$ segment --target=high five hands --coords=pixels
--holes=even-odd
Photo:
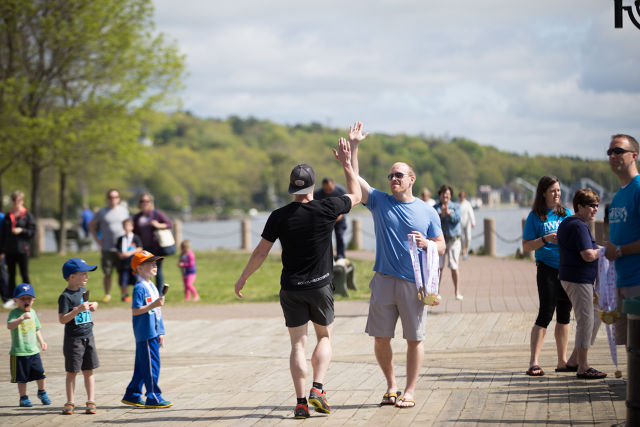
[[[357,144],[366,138],[369,134],[368,132],[363,134],[362,130],[363,128],[363,122],[356,121],[349,129],[349,142]]]
[[[346,139],[341,137],[338,142],[337,151],[336,149],[332,149],[334,155],[337,160],[344,166],[350,164],[351,158],[351,151],[350,144],[346,140]]]

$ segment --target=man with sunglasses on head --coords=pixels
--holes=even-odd
[[[125,234],[122,222],[131,216],[130,215],[127,207],[121,203],[119,191],[115,189],[109,189],[106,194],[107,205],[98,211],[89,224],[89,230],[98,245],[101,249],[101,267],[103,271],[103,283],[105,294],[103,298],[103,302],[108,303],[111,299],[110,292],[112,281],[112,272],[116,270],[119,263],[119,258],[116,251],[116,243],[119,237]]]
[[[414,394],[423,359],[426,317],[426,306],[418,299],[407,234],[415,235],[418,248],[426,248],[430,239],[437,244],[439,256],[445,252],[445,243],[438,214],[434,209],[422,200],[413,196],[412,190],[416,179],[414,171],[408,164],[400,162],[393,164],[388,177],[391,194],[372,188],[359,174],[358,157],[358,144],[368,136],[362,132],[363,123],[357,122],[350,128],[349,139],[352,154],[351,161],[362,190],[362,203],[372,212],[376,237],[376,257],[374,267],[375,274],[370,283],[371,295],[366,331],[374,340],[374,349],[377,361],[386,379],[387,388],[380,405],[394,405],[401,408],[415,407]],[[391,342],[399,316],[403,327],[403,337],[407,342],[406,383],[403,397],[399,393],[395,378]]]
[[[617,134],[612,137],[607,153],[612,171],[619,179],[621,187],[614,196],[608,210],[609,228],[609,237],[610,241],[606,243],[606,257],[614,262],[617,276],[618,302],[618,311],[620,315],[615,324],[616,335],[615,339],[617,344],[627,344],[627,315],[621,311],[623,299],[640,295],[640,179],[637,166],[639,147],[638,142],[631,135]]]

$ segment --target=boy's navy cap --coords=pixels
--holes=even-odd
[[[307,164],[300,164],[293,168],[290,177],[290,183],[288,191],[291,194],[307,194],[312,193],[315,182],[315,174],[313,168]]]
[[[66,279],[72,274],[77,272],[90,271],[95,271],[98,267],[95,265],[90,265],[86,263],[83,259],[77,258],[69,258],[64,264],[62,268],[63,277]]]
[[[14,290],[13,297],[14,298],[19,298],[25,295],[29,295],[35,298],[35,294],[34,289],[32,285],[27,283],[23,283],[21,284],[16,286]]]

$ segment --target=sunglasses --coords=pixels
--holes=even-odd
[[[616,148],[609,148],[606,152],[607,156],[611,156],[614,152],[616,155],[620,155],[629,152],[634,152],[636,151],[624,149],[619,147],[614,147]]]
[[[400,179],[402,179],[407,175],[401,172],[396,172],[388,175],[387,178],[390,182],[391,181],[395,178]]]
[[[139,201],[141,202],[139,203],[149,203],[152,201],[148,199],[144,199]]]
[[[119,199],[120,197],[119,195],[115,195],[115,196],[112,195],[107,197],[110,199]]]
[[[595,209],[596,209],[600,206],[599,205],[598,203],[591,203],[584,205]]]

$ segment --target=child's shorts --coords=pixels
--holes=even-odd
[[[28,356],[19,356],[11,355],[10,357],[11,383],[25,383],[46,378],[40,355],[38,352],[37,354]]]
[[[65,371],[75,373],[82,371],[95,369],[99,367],[99,362],[93,334],[89,338],[69,338],[65,336],[63,346],[63,352],[65,359]]]

